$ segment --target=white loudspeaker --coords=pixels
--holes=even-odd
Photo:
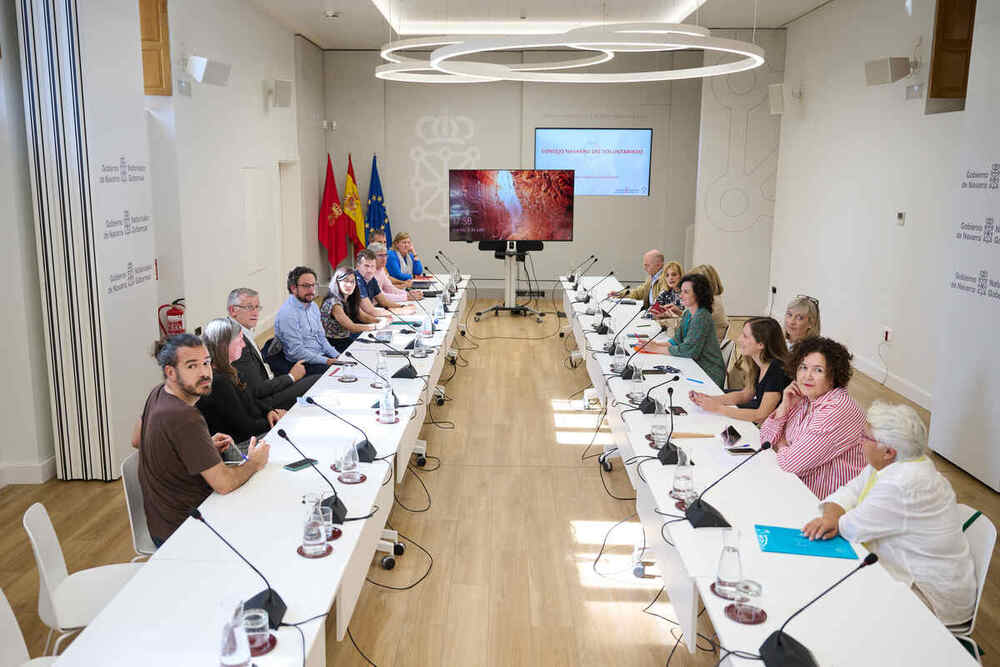
[[[224,86],[227,84],[231,69],[231,65],[199,56],[189,56],[187,59],[186,69],[187,73],[199,83],[203,83],[220,86]]]
[[[775,115],[781,115],[784,111],[784,85],[781,83],[777,83],[768,85],[768,96],[769,100],[770,114]]]
[[[876,85],[892,83],[897,81],[907,76],[911,73],[911,64],[909,58],[903,57],[888,57],[866,62],[865,67],[866,81],[867,85]]]
[[[290,107],[292,99],[292,82],[285,80],[275,80],[274,85],[274,99],[273,103],[274,107],[280,107],[285,108]]]

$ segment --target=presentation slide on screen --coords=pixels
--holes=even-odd
[[[535,169],[575,169],[575,195],[580,196],[649,196],[650,157],[652,129],[537,128],[535,132]]]

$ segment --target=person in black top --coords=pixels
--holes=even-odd
[[[770,415],[780,404],[784,390],[791,381],[784,366],[788,352],[781,326],[771,317],[756,317],[747,321],[736,343],[743,357],[744,370],[747,378],[752,378],[752,382],[741,390],[715,396],[693,391],[689,394],[691,400],[704,410],[736,419],[760,423]]]
[[[229,434],[238,443],[268,431],[286,411],[281,409],[268,409],[252,396],[245,384],[241,382],[232,362],[241,357],[245,343],[240,325],[229,318],[212,319],[204,328],[203,340],[211,356],[213,373],[211,393],[201,398],[197,404],[208,425],[210,432],[221,432]]]

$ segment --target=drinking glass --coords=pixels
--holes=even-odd
[[[361,474],[358,468],[359,461],[356,448],[353,444],[349,444],[345,449],[339,462],[340,472],[340,480],[346,483],[355,483],[359,482],[361,478]]]
[[[382,378],[388,376],[388,365],[386,355],[384,351],[380,351],[377,356],[375,370],[376,376],[371,384],[372,387],[381,389],[385,387],[385,382]]]
[[[261,609],[249,609],[244,611],[243,616],[243,626],[245,630],[251,653],[267,650],[270,637],[270,633],[268,625],[269,621],[268,615],[266,611]]]
[[[317,505],[315,509],[316,518],[320,520],[323,524],[327,541],[333,536],[333,518],[332,509],[329,507]]]
[[[656,400],[653,421],[651,427],[651,435],[654,445],[659,449],[667,443],[669,436],[669,425],[663,402]]]
[[[227,667],[244,667],[250,664],[251,655],[246,632],[242,623],[243,611],[243,602],[239,601],[234,610],[227,602],[219,602],[218,615],[223,625],[220,643],[220,665]]]
[[[674,470],[672,489],[669,495],[673,498],[682,502],[686,503],[692,500],[696,495],[694,492],[694,470],[686,451],[681,447],[676,447],[677,455],[677,463]]]
[[[738,528],[723,529],[723,545],[719,560],[715,585],[715,592],[721,597],[729,599],[736,599],[740,597],[738,586],[742,579],[742,568],[739,547],[740,534]]]
[[[302,550],[305,555],[314,557],[323,555],[326,551],[327,543],[326,533],[321,519],[317,519],[315,511],[310,511],[307,516],[303,530]]]
[[[629,391],[626,396],[631,402],[638,404],[645,396],[643,381],[644,381],[642,370],[634,366],[633,367],[633,372]]]
[[[627,357],[624,348],[621,344],[617,344],[615,350],[611,366],[611,370],[616,373],[620,373],[623,371],[627,361]]]

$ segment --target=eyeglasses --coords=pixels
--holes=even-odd
[[[818,308],[819,308],[819,300],[814,297],[807,295],[803,295],[801,294],[796,296],[797,299],[806,299]]]
[[[310,289],[314,288],[316,284],[314,283],[308,283],[306,284],[299,284],[295,285],[299,288],[304,289]]]
[[[262,306],[237,305],[236,308],[240,308],[246,310],[257,312],[261,312],[263,310]]]
[[[356,277],[352,274],[347,274],[337,278],[337,282],[352,282],[352,283],[356,282]]]

